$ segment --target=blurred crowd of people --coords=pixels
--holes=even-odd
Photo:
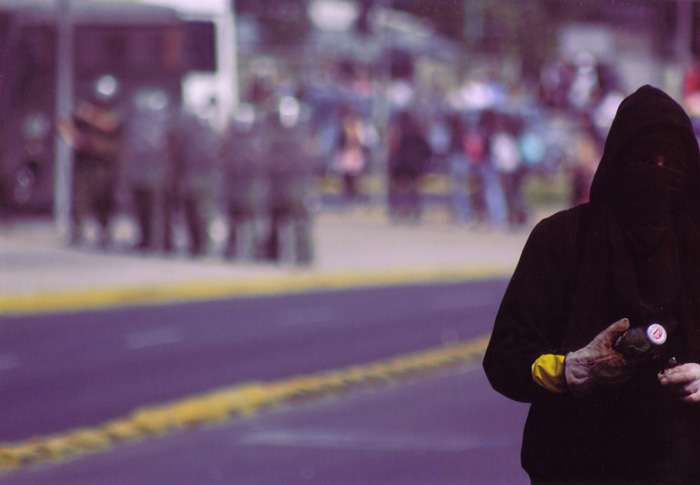
[[[477,226],[517,229],[527,224],[532,210],[528,184],[538,178],[558,185],[560,205],[571,205],[587,200],[588,188],[602,150],[602,142],[622,95],[613,68],[583,54],[569,62],[555,62],[544,67],[538,85],[534,88],[521,82],[507,83],[499,81],[497,76],[479,75],[450,90],[441,86],[423,85],[409,78],[393,79],[379,91],[388,114],[381,117],[371,105],[378,87],[359,74],[355,80],[345,72],[338,75],[311,95],[315,122],[314,132],[322,149],[321,173],[340,176],[346,201],[362,201],[372,197],[363,192],[362,175],[377,175],[384,182],[386,209],[393,221],[420,221],[423,205],[438,203],[449,209],[455,223],[468,227]],[[435,191],[430,182],[439,178],[448,182]]]
[[[338,177],[343,205],[370,201],[364,175],[380,176],[385,189],[369,188],[385,195],[386,212],[394,222],[420,222],[425,202],[435,203],[425,185],[433,174],[446,180],[437,202],[449,210],[455,225],[518,229],[529,223],[531,209],[525,190],[531,177],[565,176],[568,181],[564,206],[586,202],[592,175],[599,162],[605,128],[597,111],[611,93],[589,83],[587,102],[581,101],[581,81],[559,65],[559,85],[553,85],[551,70],[544,70],[540,92],[526,100],[511,98],[506,88],[496,82],[484,82],[482,88],[471,90],[490,100],[488,104],[451,103],[446,93],[423,93],[404,79],[392,93],[386,95],[386,116],[378,119],[372,85],[345,82],[329,83],[331,90],[288,82],[276,86],[268,77],[254,80],[229,127],[221,129],[216,99],[194,111],[182,108],[177,91],[143,87],[120,100],[119,81],[109,75],[98,78],[90,96],[78,103],[73,118],[61,124],[61,131],[74,149],[71,243],[81,245],[86,217],[93,216],[99,225],[99,244],[110,246],[110,225],[120,210],[129,212],[139,230],[133,250],[174,252],[177,225],[186,226],[187,250],[194,257],[210,252],[213,218],[220,215],[225,222],[222,257],[277,261],[289,253],[299,265],[313,261],[312,214],[321,202],[319,177]]]
[[[143,252],[172,252],[176,250],[175,235],[179,221],[186,222],[187,252],[192,256],[205,255],[210,249],[210,223],[214,213],[226,214],[227,234],[223,257],[278,261],[282,258],[283,240],[291,239],[290,250],[296,264],[309,264],[313,258],[313,242],[311,236],[311,213],[313,201],[312,166],[308,163],[312,156],[307,115],[298,101],[292,97],[258,99],[256,105],[246,105],[230,128],[222,132],[215,123],[217,112],[216,99],[196,112],[184,111],[171,93],[159,88],[139,88],[126,106],[119,103],[119,82],[111,76],[101,76],[90,95],[78,103],[72,119],[62,121],[61,132],[74,150],[70,241],[74,246],[84,243],[85,223],[90,216],[98,222],[98,244],[105,249],[111,244],[111,225],[120,210],[126,210],[137,223],[138,231],[133,250]],[[281,232],[292,236],[284,239]]]

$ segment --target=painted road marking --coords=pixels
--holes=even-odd
[[[315,448],[360,451],[404,451],[427,452],[434,451],[460,453],[480,448],[481,443],[477,436],[472,435],[457,437],[440,437],[416,434],[387,436],[369,432],[361,433],[344,430],[298,428],[300,429],[282,429],[255,431],[244,437],[241,442],[246,445],[270,445],[301,448]]]
[[[380,270],[333,272],[298,271],[276,276],[266,276],[213,281],[209,280],[157,284],[150,286],[133,285],[68,291],[52,291],[6,296],[0,296],[0,315],[15,315],[78,311],[91,309],[174,303],[189,301],[201,301],[235,297],[271,295],[381,286],[438,282],[450,282],[511,276],[513,269],[510,265],[473,265],[462,267]]]
[[[470,294],[463,294],[459,295],[453,295],[437,296],[426,301],[425,305],[432,310],[440,312],[447,312],[482,309],[489,306],[492,303],[488,301],[482,296],[478,294],[478,298],[470,298]]]
[[[125,347],[130,350],[135,350],[178,343],[184,340],[182,334],[179,329],[172,327],[160,327],[160,328],[149,330],[130,333],[125,336]]]
[[[315,325],[335,322],[337,319],[337,311],[331,305],[319,305],[312,307],[284,308],[277,320],[279,326]]]
[[[85,454],[107,450],[122,443],[138,442],[153,436],[162,435],[193,427],[226,422],[238,416],[251,415],[278,405],[312,401],[359,391],[366,391],[397,382],[476,366],[482,359],[489,339],[488,335],[467,341],[346,368],[267,382],[249,382],[164,404],[140,408],[123,418],[116,419],[95,427],[73,430],[53,435],[34,437],[22,442],[0,443],[0,470],[8,471],[44,463],[67,461]]]
[[[0,371],[4,371],[13,369],[21,367],[20,358],[14,354],[0,354]]]

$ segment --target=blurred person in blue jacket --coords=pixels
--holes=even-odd
[[[489,109],[482,112],[478,122],[478,131],[484,142],[484,155],[478,166],[478,174],[489,223],[494,227],[500,228],[505,227],[508,221],[508,209],[499,171],[496,166],[497,162],[494,150],[500,128],[499,114],[493,110]]]

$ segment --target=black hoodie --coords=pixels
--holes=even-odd
[[[682,362],[700,362],[700,223],[700,156],[691,124],[683,109],[664,92],[646,85],[622,101],[608,135],[604,153],[591,188],[591,202],[557,214],[540,222],[532,231],[501,304],[483,365],[494,389],[515,400],[532,403],[524,434],[522,456],[523,466],[534,481],[589,483],[682,483],[694,479],[700,481],[700,406],[685,405],[663,390],[655,377],[662,362],[672,355]],[[583,398],[551,393],[532,382],[531,366],[541,354],[561,354],[580,349],[611,324],[623,317],[629,318],[633,326],[642,326],[661,321],[670,333],[663,355],[643,366],[631,380],[617,388],[599,389]],[[636,247],[628,229],[635,221],[624,212],[620,196],[628,182],[621,169],[627,153],[651,133],[664,132],[684,145],[683,184],[664,236],[643,251]]]

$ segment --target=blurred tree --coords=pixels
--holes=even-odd
[[[235,0],[235,9],[237,14],[243,14],[251,16],[259,22],[265,43],[274,45],[295,46],[303,43],[311,28],[310,21],[307,14],[308,0]]]
[[[362,33],[368,33],[369,29],[367,20],[369,11],[376,6],[400,10],[410,13],[431,23],[438,33],[456,40],[461,40],[463,35],[464,15],[464,0],[433,0],[429,1],[421,0],[356,0],[361,10],[357,28]]]
[[[359,0],[363,12],[367,12],[374,5],[381,4],[388,7],[409,12],[432,23],[437,32],[461,43],[471,50],[500,55],[513,55],[521,59],[524,73],[528,76],[537,76],[541,65],[548,60],[555,48],[557,24],[546,4],[546,0],[535,0],[524,2],[508,0],[398,0]]]
[[[472,48],[480,49],[489,52],[516,56],[521,59],[523,72],[526,77],[537,76],[541,67],[552,55],[556,46],[557,25],[542,0],[523,2],[514,2],[510,0],[493,0],[485,1],[481,0],[482,13],[483,35]]]
[[[438,33],[463,44],[471,50],[501,55],[512,55],[521,58],[524,72],[529,75],[535,75],[554,49],[556,37],[556,23],[547,6],[549,0],[535,0],[524,2],[507,0],[356,0],[360,13],[357,26],[358,32],[368,34],[367,13],[377,5],[405,11],[430,22]],[[267,43],[275,45],[293,47],[304,42],[311,26],[307,13],[309,0],[235,0],[236,13],[253,16],[260,24]]]
[[[462,40],[465,20],[465,0],[433,0],[428,2],[421,0],[392,0],[392,4],[393,8],[401,9],[431,22],[439,33],[453,39]]]

